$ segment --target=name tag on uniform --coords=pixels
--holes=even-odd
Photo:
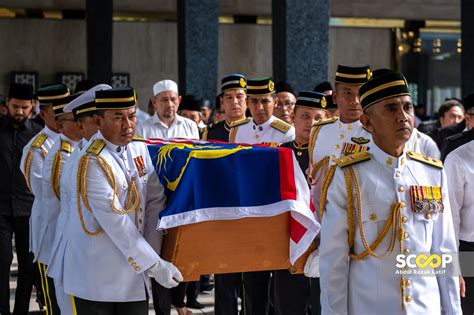
[[[138,157],[133,158],[135,164],[140,178],[141,177],[146,176],[147,172],[143,157],[142,156],[138,156]]]
[[[363,145],[348,143],[344,143],[341,152],[341,156],[347,156],[351,155],[355,153],[364,152],[368,151],[369,147]]]
[[[444,205],[442,199],[441,186],[410,186],[410,191],[412,207],[412,211],[416,213],[421,213],[430,216],[436,213],[442,213],[444,209]]]

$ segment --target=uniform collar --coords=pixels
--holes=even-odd
[[[371,155],[375,160],[381,164],[394,169],[402,167],[406,164],[406,152],[405,148],[401,156],[397,158],[388,154],[382,150],[374,143],[370,148],[370,151],[369,151]]]
[[[267,121],[260,125],[257,125],[252,118],[252,122],[253,128],[255,130],[263,130],[270,126],[273,122],[275,119],[276,118],[272,115]]]
[[[99,130],[97,134],[97,139],[103,139],[106,144],[106,148],[111,152],[120,155],[126,151],[127,150],[127,146],[118,146],[112,143],[106,139],[105,138],[101,133]]]
[[[55,137],[60,134],[53,131],[49,128],[46,126],[45,125],[44,129],[43,129],[47,136],[51,138],[55,138]]]
[[[338,128],[342,130],[353,130],[362,128],[362,124],[361,124],[360,120],[354,121],[356,122],[348,123],[343,123],[339,117],[337,122],[338,124]]]

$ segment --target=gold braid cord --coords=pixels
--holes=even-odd
[[[326,201],[327,199],[328,189],[331,182],[334,176],[337,165],[332,165],[329,169],[325,178],[322,188],[319,205],[320,213],[320,220],[322,221],[323,216],[325,208]]]
[[[351,252],[351,259],[360,260],[369,255],[381,259],[385,258],[387,254],[392,252],[395,246],[397,240],[397,236],[401,229],[401,204],[397,203],[393,204],[390,212],[390,216],[386,221],[385,225],[381,232],[373,242],[369,245],[366,238],[363,223],[363,219],[361,195],[360,187],[355,173],[351,166],[344,170],[344,172],[348,197],[348,207],[349,211],[348,215],[349,227],[349,244]],[[357,222],[361,240],[365,250],[362,253],[358,254],[353,253],[354,240],[355,234],[354,211],[353,188],[355,192],[357,204]],[[382,255],[378,255],[374,252],[380,244],[385,238],[390,230],[392,230],[388,247]]]
[[[62,156],[60,151],[57,151],[54,158],[51,171],[51,183],[52,189],[57,199],[60,200],[60,180],[61,166]]]
[[[84,155],[79,162],[78,170],[76,179],[77,191],[77,199],[76,197],[77,205],[77,209],[82,228],[85,233],[89,236],[97,236],[103,234],[104,232],[102,228],[100,228],[96,231],[91,231],[86,227],[83,216],[81,204],[81,198],[82,198],[84,205],[89,212],[93,212],[87,199],[87,188],[86,190],[87,179],[86,178],[88,166],[90,159],[89,155]]]
[[[101,157],[97,155],[97,162],[106,176],[108,181],[114,192],[111,207],[114,212],[121,215],[136,211],[139,207],[140,200],[135,177],[132,178],[128,192],[125,206],[123,210],[118,209],[114,206],[118,195],[118,190],[113,172],[109,164]],[[87,210],[92,214],[92,209],[88,201],[87,192],[87,171],[90,160],[89,155],[85,155],[80,159],[77,177],[77,185],[78,189],[77,196],[77,208],[82,227],[85,233],[90,236],[98,235],[104,233],[103,228],[93,232],[87,229],[83,217],[81,205],[81,198]]]
[[[313,165],[313,156],[314,150],[316,143],[317,137],[321,129],[322,125],[318,125],[312,129],[310,136],[308,148],[309,158],[309,164],[312,168],[311,172],[308,175],[307,180],[310,185],[312,185],[312,182],[316,173],[315,168],[317,167]],[[318,165],[320,161],[319,160]]]
[[[30,148],[25,159],[24,167],[25,171],[25,178],[28,189],[32,192],[30,175],[31,171],[31,165],[33,157],[33,153],[34,148],[32,147],[30,147]],[[41,154],[41,155],[43,158],[44,159],[47,153],[46,152],[43,148],[40,148]]]

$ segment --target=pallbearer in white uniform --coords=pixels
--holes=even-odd
[[[72,297],[72,305],[77,314],[148,314],[148,297],[149,277],[153,277],[160,284],[169,288],[177,285],[182,279],[181,273],[174,265],[161,259],[158,253],[161,247],[162,236],[156,229],[159,212],[163,209],[165,202],[164,190],[154,170],[146,145],[142,140],[134,138],[136,119],[135,113],[136,99],[134,90],[129,87],[96,91],[95,103],[97,111],[95,117],[99,130],[94,140],[90,143],[78,162],[78,172],[72,176],[76,178],[73,186],[71,200],[75,202],[75,206],[71,212],[67,232],[67,242],[64,257],[64,291]]]
[[[334,177],[325,194],[321,197],[324,213],[322,222],[320,252],[322,314],[461,314],[458,275],[449,264],[436,270],[441,273],[425,275],[433,268],[424,266],[423,259],[417,269],[400,263],[409,255],[426,254],[426,261],[431,254],[446,255],[456,255],[457,249],[445,173],[439,160],[412,151],[406,146],[414,127],[414,109],[406,80],[401,73],[389,73],[370,80],[360,88],[360,98],[364,113],[359,120],[372,135],[373,141],[370,151],[360,152],[334,160]],[[306,264],[312,264],[311,258]]]

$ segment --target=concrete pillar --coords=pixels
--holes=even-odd
[[[178,0],[178,55],[179,89],[181,95],[192,94],[199,98],[214,99],[216,95],[218,60],[218,24],[219,4],[218,0]]]
[[[305,89],[312,89],[316,83],[327,80],[329,40],[330,0],[272,0],[272,34],[273,56],[273,76],[275,81],[286,80],[298,91]]]
[[[461,33],[462,43],[461,66],[461,80],[462,96],[466,96],[467,94],[474,93],[474,59],[471,57],[474,56],[474,19],[472,18],[474,14],[474,1],[470,0],[461,0]]]
[[[111,78],[112,68],[112,22],[113,0],[86,0],[87,41],[87,78],[101,83],[109,83]]]

